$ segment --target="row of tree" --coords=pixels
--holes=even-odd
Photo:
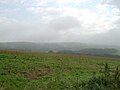
[[[114,54],[118,52],[118,50],[113,48],[97,49],[99,48],[87,48],[85,49],[84,49],[77,51],[65,50],[57,52],[60,53],[73,54],[78,54],[91,55],[105,56],[117,57],[120,57],[120,56]]]

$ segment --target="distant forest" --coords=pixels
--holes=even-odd
[[[73,54],[80,54],[89,55],[93,55],[96,56],[94,55],[101,56],[105,56],[116,57],[120,57],[119,55],[115,55],[116,52],[117,54],[118,50],[117,49],[111,48],[100,49],[96,48],[88,48],[84,49],[77,51],[65,50],[57,52],[60,53]]]

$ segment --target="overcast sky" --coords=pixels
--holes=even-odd
[[[18,41],[43,42],[77,42],[90,43],[105,44],[116,45],[120,45],[120,0],[0,0],[0,42],[13,42]]]

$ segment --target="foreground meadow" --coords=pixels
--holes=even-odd
[[[99,72],[99,71],[104,63],[108,63],[111,68],[115,68],[116,66],[120,66],[120,58],[99,57],[95,56],[75,55],[62,54],[42,53],[21,52],[15,51],[0,51],[0,90],[73,90],[73,88],[76,83],[80,83],[83,81],[87,81],[93,74],[93,72]]]

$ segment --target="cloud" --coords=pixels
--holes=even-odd
[[[120,45],[119,39],[120,37],[120,30],[118,29],[114,30],[110,30],[109,32],[101,34],[98,34],[94,36],[91,38],[91,42],[99,44],[103,44],[112,45]]]
[[[101,4],[102,2],[102,4],[106,4],[114,6],[120,9],[120,0],[102,0]]]
[[[49,20],[48,26],[50,29],[57,30],[67,30],[75,28],[80,28],[80,23],[78,19],[74,17],[70,16],[61,16],[63,17],[56,18],[50,21]]]
[[[104,43],[111,42],[110,40],[115,43],[118,44],[116,40],[114,39],[118,40],[119,36],[120,22],[119,23],[120,18],[119,1],[120,0],[102,0],[102,5],[100,1],[91,0],[1,0],[0,3],[1,6],[0,11],[0,41],[34,41],[38,42],[51,41],[68,41],[73,42],[71,41],[82,42],[93,42],[100,43],[98,42]]]
[[[67,35],[64,33],[68,32],[72,34],[70,30],[69,32],[69,29],[78,28],[79,26],[79,21],[77,21],[77,19],[73,17],[67,16],[63,17],[62,19],[62,17],[55,19],[52,20],[46,23],[30,24],[32,23],[23,23],[22,21],[22,23],[16,20],[10,19],[4,17],[0,17],[0,29],[1,27],[0,32],[0,41],[28,41],[35,42],[36,40],[36,42],[53,41],[61,41],[63,38],[64,40],[63,35]],[[68,31],[64,31],[66,30],[68,29]]]
[[[58,16],[62,15],[62,10],[58,8],[49,8],[35,7],[30,7],[26,9],[28,10],[39,15],[42,15],[43,17],[46,16],[50,16],[48,17],[53,16]]]
[[[16,20],[3,17],[0,17],[0,29],[1,27],[0,32],[0,41],[27,41],[36,42],[59,41],[73,41],[86,40],[86,38],[83,39],[84,35],[82,35],[82,26],[81,28],[80,23],[77,19],[77,18],[70,16],[66,16],[57,18],[51,20],[46,23],[39,23],[35,24],[27,23],[20,22]]]
[[[68,5],[72,4],[73,5],[78,5],[82,3],[84,3],[89,1],[91,0],[61,0],[57,1],[59,0],[54,0],[54,2],[56,2],[59,6],[64,7],[66,5],[70,6]]]
[[[24,4],[24,5],[26,8],[28,10],[34,13],[38,14],[42,14],[43,16],[52,15],[50,16],[55,16],[55,15],[59,16],[64,15],[62,14],[68,10],[70,11],[71,8],[72,12],[74,8],[74,10],[78,9],[73,6],[83,5],[81,4],[89,1],[91,0],[74,0],[76,1],[72,0],[50,0],[52,1],[48,0],[43,1],[45,0],[31,0],[31,2],[29,1],[30,2],[26,1]]]
[[[101,44],[116,45],[120,45],[119,39],[120,37],[120,20],[119,22],[120,18],[120,0],[102,0],[102,2],[97,4],[96,7],[99,11],[100,16],[97,20],[96,24],[95,25],[97,28],[102,30],[106,32],[93,34],[93,37],[92,35],[89,41],[91,41],[93,43]],[[98,22],[98,26],[96,26],[97,24]],[[95,28],[94,28],[94,29],[98,30]],[[100,31],[99,29],[98,31]],[[92,27],[93,29],[93,26]]]
[[[25,35],[26,31],[28,35],[28,31],[27,31],[29,28],[28,29],[29,25],[30,24],[21,23],[13,19],[9,19],[4,17],[0,17],[0,29],[1,27],[0,32],[0,38],[1,36],[0,41],[7,41],[14,40],[12,41],[17,40],[18,40],[23,37],[26,37],[26,33]]]
[[[120,44],[119,40],[120,38],[120,17],[118,18],[114,21],[115,22],[111,24],[111,28],[112,27],[115,27],[108,30],[110,31],[104,33],[100,33],[96,34],[91,37],[91,42],[99,44],[104,44],[111,45],[115,45],[119,46]],[[115,26],[113,26],[113,25],[114,25]]]

